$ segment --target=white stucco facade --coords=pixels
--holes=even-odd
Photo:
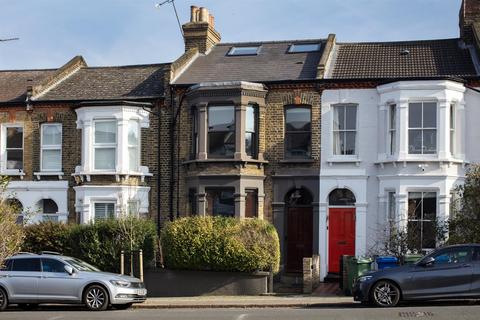
[[[355,196],[355,209],[356,213],[355,228],[355,255],[360,256],[370,253],[379,241],[378,233],[387,221],[387,206],[389,192],[394,193],[395,205],[395,220],[400,221],[407,221],[409,192],[434,192],[436,196],[436,216],[438,220],[445,219],[449,217],[449,207],[452,189],[463,182],[468,163],[480,161],[480,149],[476,143],[480,138],[480,130],[475,130],[478,125],[474,121],[480,117],[480,94],[467,88],[461,83],[444,80],[430,80],[426,81],[402,81],[391,83],[368,89],[351,89],[325,90],[322,95],[322,122],[320,186],[320,229],[319,250],[321,258],[321,279],[326,276],[328,269],[328,229],[329,207],[328,197],[331,191],[337,188],[351,190]],[[436,150],[430,154],[414,154],[409,139],[409,103],[431,102],[436,104]],[[341,155],[334,155],[334,107],[342,105],[353,105],[357,106],[356,125],[355,154]],[[395,111],[394,125],[390,125],[390,113],[393,107]],[[450,122],[451,112],[450,107],[453,111],[453,127]],[[450,137],[455,139],[450,145]],[[390,134],[392,127],[394,132]]]

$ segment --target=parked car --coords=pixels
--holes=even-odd
[[[18,254],[7,259],[0,271],[0,311],[5,309],[10,304],[16,304],[24,308],[31,308],[43,303],[64,303],[68,304],[83,303],[88,309],[100,311],[112,306],[117,309],[127,309],[134,303],[145,302],[147,292],[143,282],[136,278],[128,276],[103,272],[91,265],[77,258],[53,254]]]
[[[395,268],[390,268],[366,274],[358,278],[354,285],[353,292],[354,300],[364,303],[372,303],[380,307],[394,307],[401,301],[423,300],[480,298],[480,244],[466,244],[445,247],[437,249],[414,264]]]

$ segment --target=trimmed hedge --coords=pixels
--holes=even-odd
[[[233,218],[215,217],[197,217],[184,218],[168,223],[164,228],[161,235],[161,241],[166,267],[173,269],[208,270],[219,271],[237,271],[242,272],[269,271],[271,266],[274,272],[278,272],[280,259],[279,240],[275,227],[264,220],[252,219],[245,219],[241,220]]]
[[[145,267],[152,267],[154,264],[157,241],[156,225],[152,220],[132,218],[121,220],[107,220],[85,225],[67,225],[59,223],[47,222],[26,226],[25,231],[26,235],[22,250],[31,252],[50,251],[56,251],[71,256],[79,258],[96,266],[104,271],[115,272],[120,272],[120,256],[121,250],[129,251],[130,247],[130,234],[135,235],[132,237],[134,250],[142,249]],[[129,258],[128,253],[125,260]]]

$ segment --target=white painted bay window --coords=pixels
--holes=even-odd
[[[95,120],[94,125],[94,170],[115,170],[116,166],[117,135],[117,124],[116,120]]]
[[[128,125],[128,150],[129,166],[129,170],[132,171],[138,172],[140,161],[140,128],[138,120],[129,120]]]
[[[434,102],[415,102],[413,103],[409,103],[408,112],[408,122],[409,126],[408,131],[408,154],[437,154],[437,104]]]
[[[53,171],[58,172],[62,170],[62,124],[52,124],[42,124],[41,129],[41,171]]]

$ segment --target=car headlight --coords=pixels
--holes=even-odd
[[[364,282],[369,280],[372,279],[373,276],[362,276],[358,278],[359,283],[360,282]]]
[[[111,283],[116,286],[121,287],[130,287],[131,283],[127,281],[121,280],[110,280]]]

